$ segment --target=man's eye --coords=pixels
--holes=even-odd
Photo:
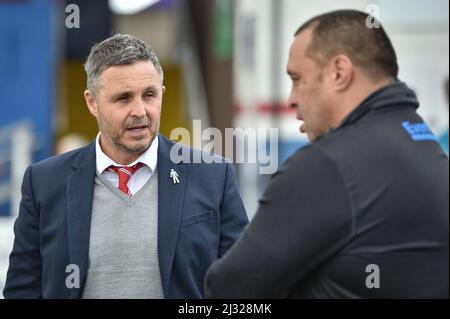
[[[126,96],[122,96],[118,98],[117,101],[121,102],[125,102],[128,101],[128,97]]]
[[[149,92],[144,95],[146,98],[151,98],[155,96],[155,94],[151,92]]]

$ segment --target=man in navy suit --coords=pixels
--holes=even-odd
[[[4,292],[5,298],[203,298],[203,278],[209,265],[229,249],[249,221],[238,192],[233,166],[217,156],[213,164],[182,162],[171,159],[172,142],[158,134],[163,92],[163,70],[154,52],[142,41],[128,35],[116,35],[92,47],[85,66],[88,79],[85,97],[90,112],[96,117],[100,132],[94,142],[83,148],[28,166],[24,176],[20,209],[15,225],[15,239]],[[183,147],[194,159],[199,157],[198,151]]]

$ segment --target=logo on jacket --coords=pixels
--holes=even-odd
[[[436,141],[437,139],[436,137],[428,126],[423,122],[415,123],[411,123],[407,121],[403,122],[402,121],[402,126],[411,137],[414,141]]]

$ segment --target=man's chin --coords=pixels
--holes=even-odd
[[[157,135],[158,134],[153,134],[149,132],[148,133],[142,136],[131,136],[127,134],[123,135],[121,140],[116,145],[130,153],[142,153],[146,151],[152,143],[156,137]]]
[[[126,150],[127,152],[132,153],[142,153],[146,151],[149,147],[151,144],[152,139],[145,138],[147,139],[139,141],[133,141],[129,142],[121,143],[121,148]]]

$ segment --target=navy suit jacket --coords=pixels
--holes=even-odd
[[[22,187],[22,197],[19,214],[14,227],[15,238],[4,292],[5,298],[81,298],[88,266],[91,212],[96,165],[95,142],[85,147],[29,166],[25,172]],[[174,143],[159,135],[158,164],[158,247],[160,270],[163,289],[166,298],[203,298],[203,277],[211,263],[226,252],[238,237],[248,221],[246,213],[238,191],[233,166],[228,162],[211,164],[175,163],[171,161],[169,153]],[[79,266],[80,288],[70,288],[66,287],[66,280],[72,271],[65,268],[71,264]],[[180,184],[174,184],[169,175],[172,168],[178,173]],[[192,153],[198,151],[187,148]]]

